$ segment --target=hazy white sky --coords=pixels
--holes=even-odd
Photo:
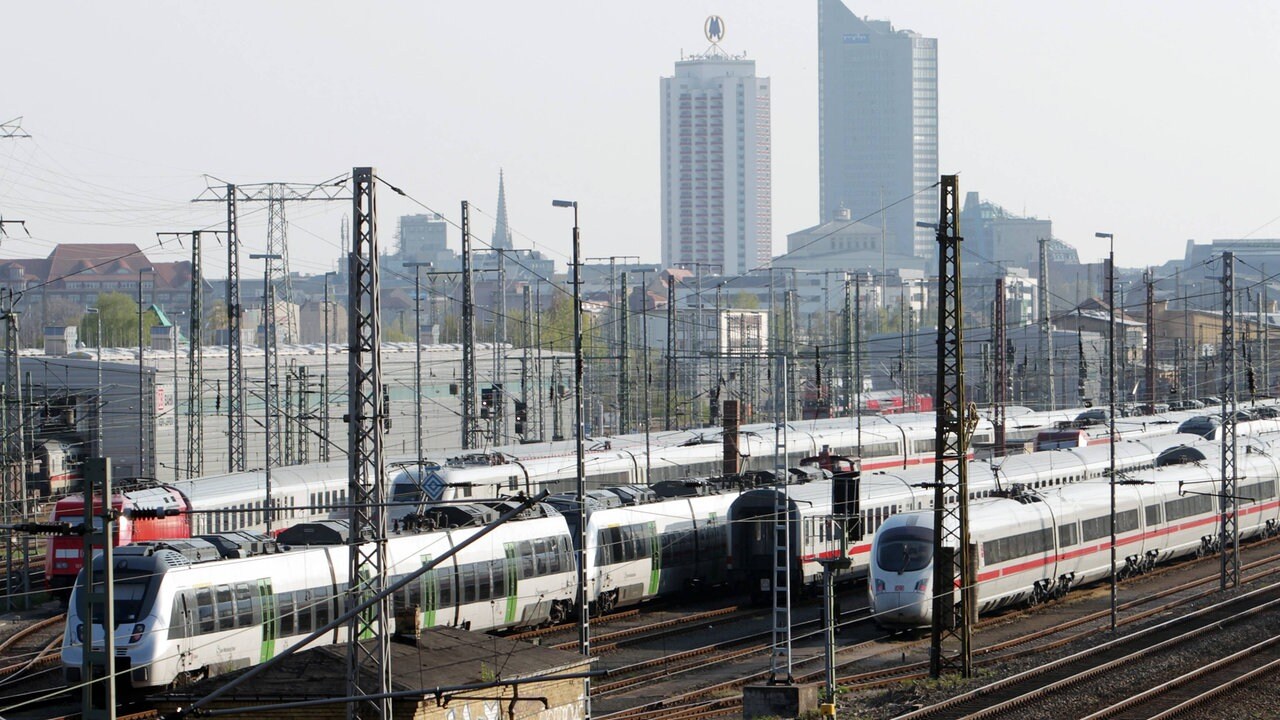
[[[34,240],[12,228],[0,244],[1,257],[43,256],[58,242],[135,242],[159,258],[182,256],[177,247],[153,251],[155,232],[221,225],[221,207],[186,203],[204,188],[203,173],[239,183],[324,180],[372,164],[383,178],[456,222],[461,199],[474,203],[474,233],[489,240],[499,167],[505,168],[510,216],[518,247],[537,247],[562,263],[568,252],[571,215],[549,205],[554,196],[581,203],[584,255],[659,257],[659,81],[683,52],[704,51],[703,19],[717,13],[728,25],[723,48],[755,58],[759,74],[772,78],[774,249],[785,250],[785,235],[818,221],[816,1],[662,0],[626,4],[596,0],[544,0],[537,2],[34,2],[5,4],[0,122],[19,115],[34,139],[0,140],[0,217],[26,220]],[[1279,156],[1280,78],[1280,4],[1269,2],[1076,2],[849,1],[852,11],[939,38],[941,171],[961,173],[961,191],[974,190],[1016,212],[1052,218],[1056,234],[1092,261],[1106,252],[1094,231],[1115,232],[1119,264],[1132,267],[1181,256],[1188,238],[1280,237]],[[291,266],[305,273],[331,269],[346,202],[289,208]],[[390,248],[397,216],[422,209],[382,187],[379,194],[380,242]],[[242,236],[250,251],[265,247],[265,210],[246,207]],[[215,246],[206,253],[207,274],[224,273],[223,253]]]

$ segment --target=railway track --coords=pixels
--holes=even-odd
[[[1166,663],[1179,675],[1184,674],[1178,663],[1167,663],[1168,654],[1182,651],[1191,643],[1228,626],[1256,617],[1261,613],[1280,608],[1280,583],[1275,583],[1225,600],[1201,609],[979,688],[943,702],[900,716],[899,720],[1027,718],[1030,706],[1045,707],[1051,698],[1068,698],[1078,713],[1086,708],[1090,698],[1095,697],[1125,669],[1140,666],[1148,668]],[[1267,660],[1280,658],[1273,642]],[[1145,700],[1154,700],[1147,692],[1141,692]],[[1245,650],[1245,656],[1259,652]],[[1150,679],[1150,670],[1141,675]],[[1147,681],[1142,690],[1151,686]]]
[[[706,669],[709,665],[735,662],[767,654],[768,642],[741,648],[750,638],[767,639],[769,633],[764,632],[692,651],[679,652],[612,670],[608,679],[593,684],[593,698],[605,698],[626,692],[629,687],[661,682],[670,677]],[[598,715],[603,720],[657,720],[735,716],[741,713],[741,687],[768,680],[768,672],[746,672],[735,678],[686,691],[670,693],[657,702],[650,702]],[[904,663],[869,671],[849,672],[856,668],[865,668],[868,659],[927,649],[928,640],[884,644],[881,638],[871,638],[836,649],[837,686],[846,691],[865,691],[909,680],[929,677],[927,662]],[[999,641],[975,650],[975,664],[983,668],[1052,650],[1109,632],[1109,609],[1084,613],[1048,628]],[[1119,622],[1126,627],[1218,594],[1216,574],[1202,576],[1121,604],[1118,609],[1127,613]],[[820,653],[794,662],[796,683],[820,682],[825,676]],[[1258,571],[1241,578],[1243,582],[1259,582],[1280,574],[1277,558],[1268,557],[1245,564],[1241,569]],[[979,629],[996,627],[1023,616],[1045,610],[1045,606],[987,619],[977,625]],[[1141,579],[1159,578],[1164,573],[1205,564],[1213,558],[1163,568],[1146,575]],[[795,625],[798,630],[812,623],[816,633],[817,620]],[[635,672],[643,668],[654,668],[645,673]],[[797,642],[805,635],[796,634]]]

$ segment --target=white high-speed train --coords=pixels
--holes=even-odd
[[[933,508],[934,467],[919,468],[862,473],[856,507],[846,508],[859,519],[844,536],[834,520],[831,481],[788,486],[786,499],[793,552],[792,584],[816,584],[822,578],[821,560],[839,557],[842,547],[852,565],[845,573],[863,577],[868,570],[872,533],[896,514]],[[1103,478],[1110,466],[1110,446],[1087,446],[1019,455],[991,461],[971,461],[968,466],[970,500],[979,500],[1017,485],[1036,489]],[[747,491],[735,502],[731,511],[732,532],[731,569],[733,578],[760,593],[768,593],[775,561],[773,548],[778,489],[767,487]],[[1199,436],[1178,434],[1116,443],[1117,469],[1128,472],[1152,467],[1163,452],[1172,447],[1205,444]]]
[[[227,547],[223,536],[134,544],[115,551],[117,671],[126,673],[132,687],[155,687],[257,664],[284,651],[336,617],[343,606],[349,570],[345,523],[324,522],[299,525],[281,534],[280,542],[295,548],[273,553],[271,543]],[[500,526],[439,567],[430,570],[392,597],[397,616],[416,607],[422,627],[450,626],[481,630],[534,626],[563,620],[576,609],[576,547],[580,514],[561,515],[549,501]],[[599,612],[723,580],[727,542],[727,511],[736,493],[719,494],[695,483],[670,483],[668,497],[647,488],[622,488],[594,493],[587,516],[587,596]],[[440,505],[427,514],[443,529],[421,533],[397,533],[387,541],[389,583],[396,581],[469,538],[510,503],[492,501],[483,505]],[[92,623],[80,616],[77,585],[70,601],[61,657],[69,680],[78,681],[85,638],[101,644],[104,632],[99,619]],[[345,629],[326,634],[320,644],[344,642]]]
[[[1148,485],[1117,484],[1116,542],[1117,567],[1111,568],[1110,487],[1105,481],[1044,489],[1008,498],[991,498],[970,505],[970,539],[977,547],[977,601],[980,612],[1019,602],[1035,602],[1064,595],[1070,588],[1109,576],[1113,570],[1126,574],[1140,572],[1168,559],[1221,549],[1221,513],[1217,498],[1222,484],[1216,452],[1211,444],[1182,450],[1183,463],[1168,465],[1133,474]],[[933,511],[914,511],[894,515],[881,525],[872,542],[869,591],[875,621],[888,628],[912,628],[931,624],[933,585]],[[1280,501],[1277,494],[1280,461],[1266,452],[1245,452],[1242,447],[1238,462],[1239,531],[1241,538],[1274,534],[1280,526]]]

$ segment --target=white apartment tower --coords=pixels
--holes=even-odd
[[[675,76],[661,78],[661,100],[662,264],[693,269],[700,263],[708,273],[739,274],[769,264],[772,255],[770,102],[769,79],[756,77],[754,61],[727,55],[714,44],[723,34],[719,18],[712,18],[716,32],[707,32],[714,45],[703,55],[684,58],[675,64]]]
[[[835,220],[843,208],[849,210],[852,219],[883,228],[891,253],[922,257],[933,255],[937,231],[916,224],[938,222],[938,192],[928,190],[939,178],[938,145],[937,41],[906,30],[896,30],[888,21],[859,18],[839,0],[818,0],[819,48],[820,222]]]

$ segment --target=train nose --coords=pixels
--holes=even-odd
[[[874,595],[873,612],[878,623],[888,626],[913,626],[927,623],[931,609],[928,591],[921,592],[900,584],[894,584],[881,591],[877,591]]]

